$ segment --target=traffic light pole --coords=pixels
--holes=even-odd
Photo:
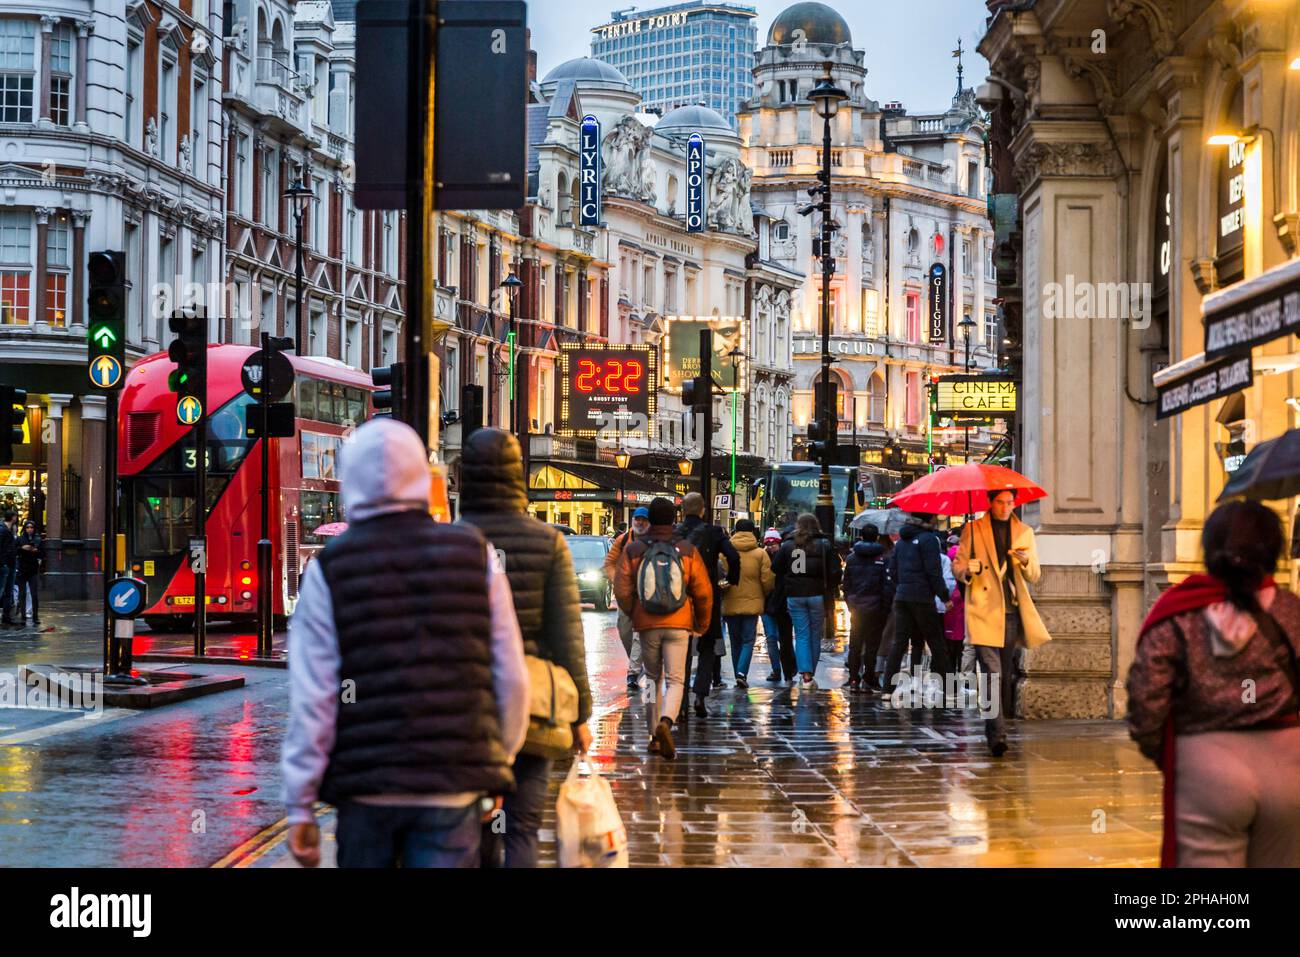
[[[704,386],[702,390],[696,389],[703,394],[700,491],[704,501],[704,520],[708,525],[713,523],[713,504],[711,496],[712,439],[713,425],[712,330],[707,328],[700,331],[700,376],[698,382]]]
[[[117,445],[118,395],[117,390],[108,390],[106,396],[106,446],[104,476],[104,511],[105,519],[103,577],[103,636],[104,672],[106,677],[119,673],[118,666],[120,640],[114,634],[114,620],[109,611],[109,584],[114,579],[117,561],[116,550],[117,510]]]
[[[258,578],[258,621],[257,654],[258,658],[270,658],[272,650],[273,628],[272,579],[272,544],[270,538],[270,497],[269,474],[270,448],[270,390],[267,386],[270,367],[270,335],[264,332],[261,336],[262,385],[259,398],[261,425],[261,472],[260,476],[261,510],[260,537],[257,546]]]
[[[195,611],[194,616],[194,655],[197,660],[206,653],[206,571],[207,555],[205,531],[207,504],[206,488],[207,484],[207,411],[205,407],[194,429],[196,447],[195,466],[197,491],[195,510],[195,535],[202,547],[201,562],[194,574],[195,585],[194,592]],[[206,393],[203,398],[206,406]]]

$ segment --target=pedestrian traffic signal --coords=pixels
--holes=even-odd
[[[703,412],[708,408],[712,397],[711,381],[702,376],[682,381],[682,402],[684,407],[696,412]]]
[[[178,337],[169,345],[168,356],[177,366],[169,375],[168,388],[177,394],[177,419],[180,424],[190,426],[197,424],[205,413],[208,331],[206,315],[200,310],[188,310],[174,314],[169,320],[169,329]]]
[[[126,268],[124,252],[102,251],[89,254],[87,263],[88,285],[88,320],[87,324],[88,348],[88,373],[94,387],[107,390],[121,388],[125,361]]]
[[[292,402],[278,402],[267,405],[268,438],[289,438],[295,436],[296,426],[296,408]],[[245,433],[247,438],[254,439],[262,437],[261,421],[262,417],[260,407],[253,405],[247,407]]]
[[[371,375],[373,384],[378,387],[371,395],[372,406],[376,417],[390,417],[402,420],[406,410],[406,363],[396,362],[387,366],[373,369]]]
[[[0,465],[7,466],[13,464],[13,446],[24,444],[24,426],[26,415],[26,394],[24,390],[8,386],[0,386]]]

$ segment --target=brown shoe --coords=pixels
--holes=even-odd
[[[675,745],[671,732],[671,721],[665,717],[659,723],[654,733],[654,739],[658,746],[658,754],[669,760],[675,759]]]

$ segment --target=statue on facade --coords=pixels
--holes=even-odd
[[[748,235],[752,234],[752,212],[750,208],[750,193],[752,174],[738,159],[728,158],[718,165],[713,174],[713,192],[708,211],[709,219],[720,229]]]
[[[187,134],[182,137],[178,148],[179,154],[179,166],[182,173],[189,174],[192,172],[192,151],[193,149],[190,136]]]
[[[151,116],[146,125],[144,138],[145,148],[145,152],[152,156],[159,157],[159,132],[155,116]]]
[[[646,194],[646,156],[650,143],[652,131],[630,115],[625,115],[605,138],[604,168],[603,185],[605,192],[611,195],[621,195],[643,201]]]

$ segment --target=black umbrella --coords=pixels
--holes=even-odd
[[[1300,429],[1292,429],[1279,437],[1259,444],[1246,456],[1221,493],[1219,501],[1239,496],[1251,499],[1266,500],[1286,498],[1300,493]]]

